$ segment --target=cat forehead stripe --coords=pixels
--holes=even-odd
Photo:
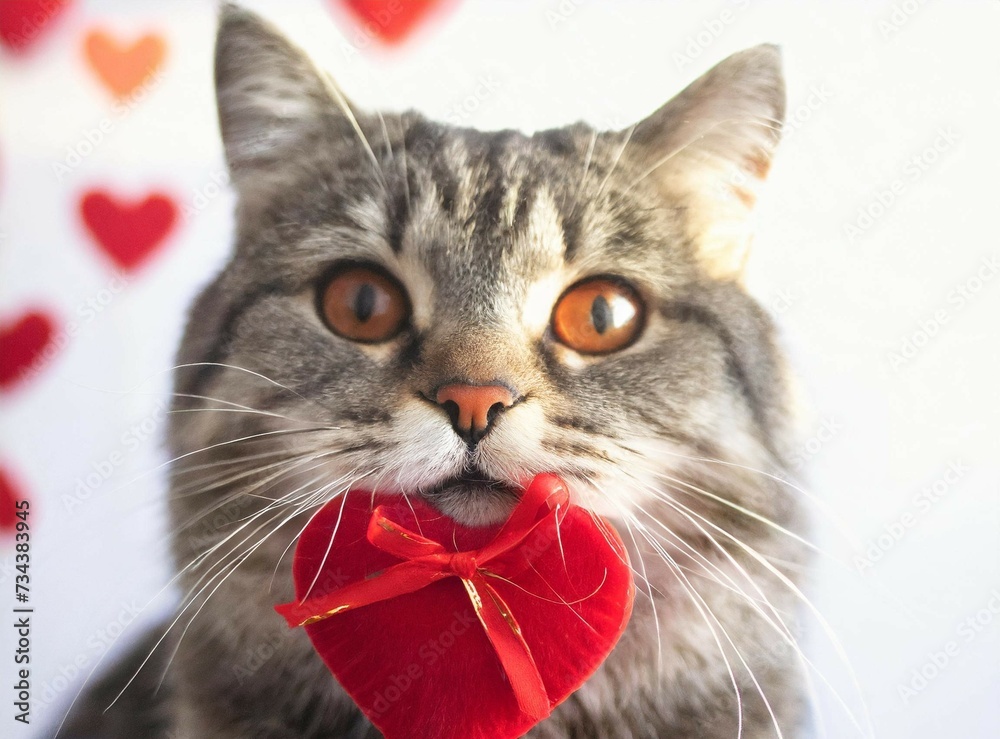
[[[542,185],[536,190],[534,201],[529,213],[524,236],[524,240],[529,247],[538,252],[548,252],[561,256],[565,254],[566,248],[566,242],[562,215],[548,187]]]

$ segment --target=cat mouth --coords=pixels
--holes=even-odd
[[[499,501],[516,501],[519,496],[520,489],[505,482],[488,476],[476,468],[468,467],[461,473],[446,479],[421,494],[431,502],[448,500],[456,501],[461,498],[473,500],[493,499]]]

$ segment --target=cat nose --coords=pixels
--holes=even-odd
[[[515,403],[513,393],[506,387],[499,385],[476,386],[465,384],[449,384],[438,389],[434,400],[448,413],[455,432],[470,446],[475,446],[489,431],[498,415]]]

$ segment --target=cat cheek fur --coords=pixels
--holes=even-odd
[[[576,502],[611,518],[629,547],[639,590],[632,621],[620,644],[593,678],[529,734],[531,738],[736,737],[741,710],[743,737],[795,734],[802,678],[797,658],[794,584],[804,552],[785,532],[801,528],[800,511],[783,480],[788,477],[786,379],[770,320],[738,283],[749,245],[751,206],[777,144],[785,104],[779,54],[773,46],[756,47],[725,60],[645,120],[620,132],[598,132],[581,123],[528,136],[511,131],[484,133],[433,123],[415,113],[362,113],[293,46],[255,15],[227,4],[222,13],[216,62],[219,114],[226,153],[238,199],[236,248],[231,262],[195,304],[181,348],[170,442],[174,456],[170,498],[174,554],[184,595],[178,621],[119,711],[133,735],[151,709],[174,737],[377,737],[376,732],[340,690],[302,634],[285,632],[270,607],[291,597],[290,551],[312,511],[353,485],[421,496],[470,469],[512,489],[540,471],[563,474]],[[372,263],[399,279],[414,306],[410,327],[381,346],[358,346],[329,332],[312,307],[322,275],[343,261]],[[633,346],[603,357],[584,356],[554,341],[547,322],[561,292],[582,277],[611,274],[630,281],[646,302],[647,325]],[[510,386],[518,398],[471,454],[432,399],[435,387],[456,381]],[[481,496],[457,483],[429,501],[466,523],[501,519],[512,498]],[[272,654],[261,669],[241,671],[248,649]],[[174,655],[160,694],[142,681],[166,668],[164,653]]]

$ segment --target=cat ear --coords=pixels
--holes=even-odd
[[[751,235],[750,215],[759,187],[769,170],[785,115],[785,90],[779,48],[773,45],[762,45],[732,55],[702,76],[652,115],[636,125],[629,136],[627,148],[640,155],[640,176],[652,178],[665,195],[686,206],[690,233],[712,274],[730,279],[741,274],[748,254]]]
[[[296,155],[308,155],[317,138],[337,127],[333,116],[338,110],[350,114],[347,102],[331,81],[319,72],[305,54],[286,40],[280,32],[255,14],[238,6],[226,3],[222,7],[215,54],[215,78],[219,120],[226,156],[233,181],[244,200],[249,193],[275,186],[290,168],[280,166]]]

